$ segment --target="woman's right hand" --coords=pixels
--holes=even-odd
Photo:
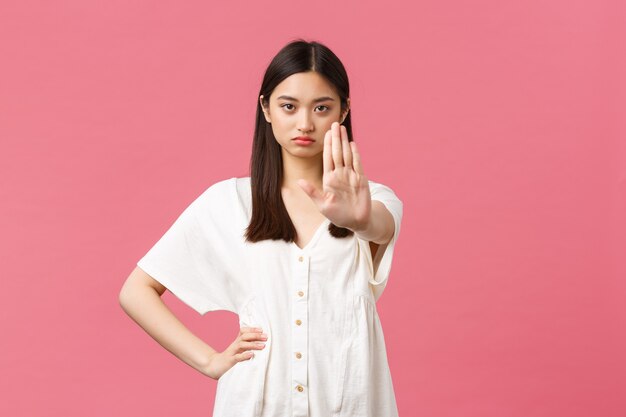
[[[233,343],[221,353],[216,352],[211,357],[206,368],[203,373],[213,379],[217,380],[225,373],[237,363],[243,361],[251,359],[255,353],[248,350],[254,349],[259,350],[264,348],[267,337],[260,328],[242,327],[237,337]]]

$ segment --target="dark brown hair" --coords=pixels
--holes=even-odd
[[[259,93],[256,98],[257,105],[256,120],[250,165],[252,201],[252,211],[251,220],[246,230],[245,237],[248,242],[256,242],[268,239],[276,240],[281,239],[291,243],[295,240],[297,233],[282,199],[281,188],[283,176],[283,165],[281,147],[275,138],[270,123],[266,122],[258,96],[263,95],[264,103],[269,104],[269,98],[275,87],[288,77],[296,73],[314,71],[324,77],[335,89],[340,98],[342,115],[347,108],[347,99],[349,95],[349,83],[347,74],[343,65],[336,55],[327,47],[315,41],[308,42],[302,39],[298,39],[289,43],[280,50],[270,63],[265,73]],[[330,224],[328,230],[333,237],[342,238],[354,234],[351,230]],[[350,110],[342,123],[347,128],[348,140],[352,142],[351,114]]]

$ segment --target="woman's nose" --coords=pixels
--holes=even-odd
[[[300,131],[307,132],[311,131],[313,129],[311,116],[306,112],[303,112],[303,114],[300,118],[298,122],[298,128]]]

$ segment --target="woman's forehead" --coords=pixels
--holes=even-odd
[[[305,102],[314,101],[321,101],[320,99],[329,97],[335,100],[339,97],[333,87],[326,79],[316,72],[308,71],[310,72],[299,73],[293,74],[277,85],[272,94],[272,97],[278,99],[278,97],[285,96],[292,100]]]

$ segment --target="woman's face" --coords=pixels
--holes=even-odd
[[[263,106],[263,96],[259,97],[267,123],[271,123],[274,136],[285,152],[298,157],[310,157],[318,155],[323,152],[323,143],[325,134],[330,129],[333,122],[343,122],[347,111],[342,114],[340,98],[331,85],[317,72],[310,71],[293,74],[278,84],[269,97],[269,109]],[[293,140],[295,137],[306,136],[314,141],[304,143]]]

